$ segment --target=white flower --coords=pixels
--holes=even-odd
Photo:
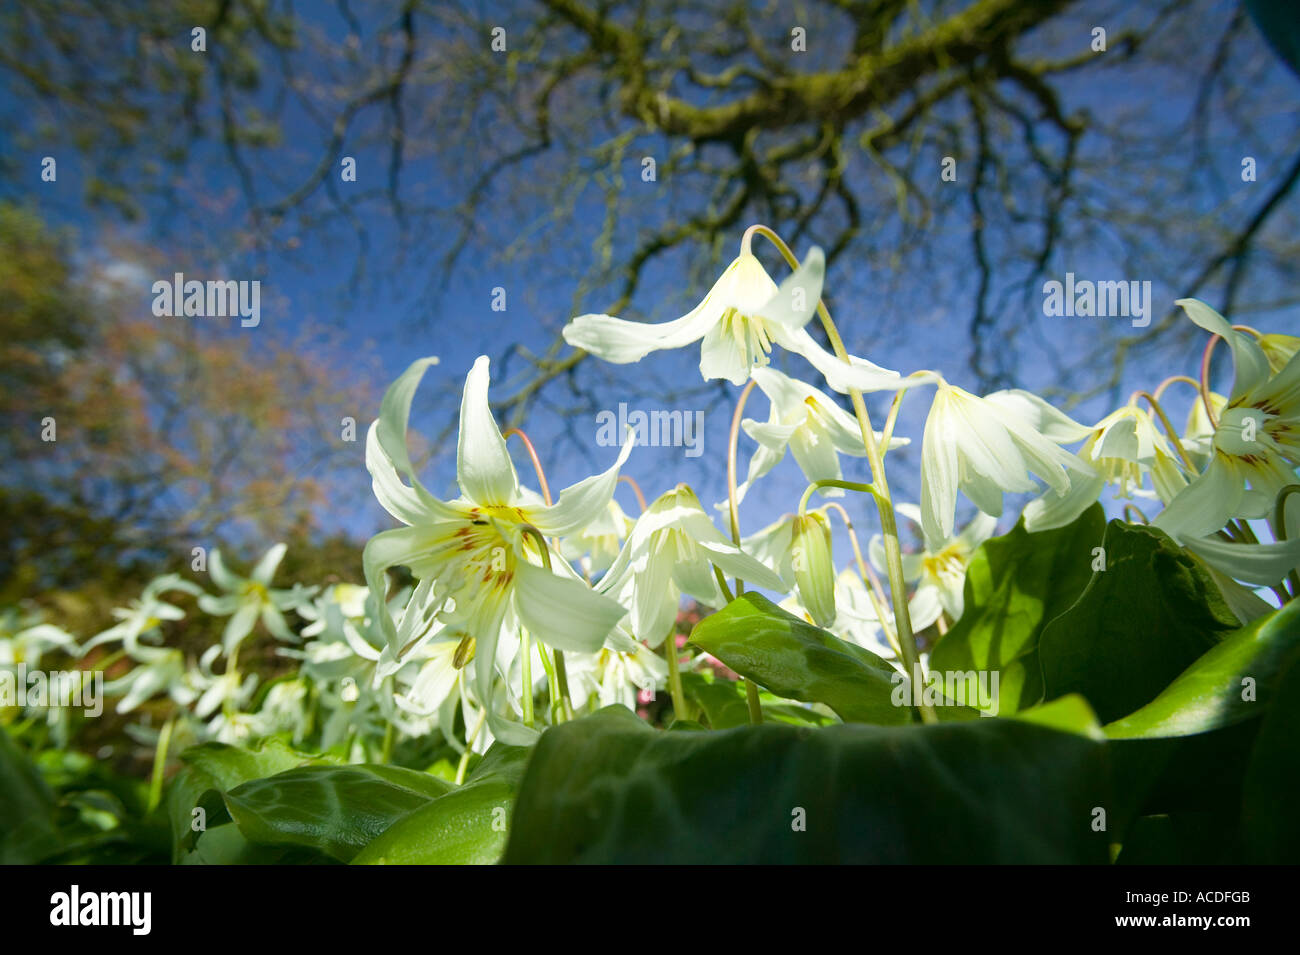
[[[1126,498],[1136,491],[1139,495],[1149,497],[1158,494],[1163,500],[1173,494],[1184,481],[1174,451],[1148,412],[1134,403],[1116,410],[1095,425],[1078,452],[1079,458],[1094,469],[1092,474],[1070,472],[1070,488],[1063,497],[1049,491],[1027,505],[1024,511],[1025,528],[1032,533],[1065,526],[1072,522],[1097,500],[1108,482],[1114,484],[1119,495]],[[1145,477],[1150,474],[1155,492],[1144,491]]]
[[[461,496],[448,502],[434,497],[418,480],[407,450],[405,436],[412,397],[432,358],[415,362],[386,392],[379,419],[368,430],[367,463],[379,503],[408,527],[382,532],[366,543],[363,560],[367,582],[373,594],[385,593],[384,570],[405,564],[420,583],[411,599],[427,629],[435,618],[451,631],[476,639],[478,656],[493,662],[503,627],[519,622],[545,643],[560,650],[595,652],[626,611],[616,602],[592,591],[557,554],[551,562],[554,570],[543,568],[537,541],[524,532],[529,525],[548,537],[561,537],[586,527],[604,511],[612,496],[618,473],[632,446],[628,441],[611,469],[566,489],[555,504],[546,507],[523,491],[488,402],[488,358],[479,357],[466,379],[460,414],[457,473]],[[380,616],[387,638],[382,669],[395,671],[406,653],[431,634],[416,627],[406,641],[387,613]],[[517,724],[507,726],[489,705],[489,724],[498,739],[527,744],[536,734]],[[480,666],[476,674],[479,699],[492,701],[493,667]]]
[[[131,655],[136,664],[122,676],[104,683],[105,693],[112,696],[123,695],[115,708],[117,713],[128,713],[147,700],[160,693],[167,693],[177,704],[188,705],[198,696],[188,680],[184,657],[180,649],[140,645]]]
[[[285,642],[297,642],[298,638],[290,629],[284,619],[283,612],[296,609],[313,593],[296,587],[288,590],[270,588],[273,577],[286,551],[286,544],[275,545],[262,557],[248,577],[241,577],[226,568],[219,550],[213,550],[209,562],[209,573],[214,583],[225,593],[219,596],[203,594],[198,601],[201,610],[214,616],[230,617],[222,637],[223,652],[231,657],[259,619],[274,637]]]
[[[791,378],[772,368],[754,369],[753,379],[770,401],[769,420],[763,423],[747,418],[742,421],[742,428],[760,445],[751,458],[745,482],[737,488],[737,504],[741,501],[750,487],[782,460],[788,447],[808,482],[842,478],[838,454],[862,457],[866,454],[858,421],[823,392],[801,381]],[[825,488],[819,492],[828,497],[843,496],[843,489]],[[896,447],[909,443],[906,438],[895,438],[889,446]],[[882,441],[882,435],[877,431],[875,440]]]
[[[824,254],[814,246],[796,271],[777,287],[755,256],[745,251],[730,264],[697,308],[677,319],[660,325],[634,322],[600,314],[585,314],[574,319],[562,330],[566,342],[605,360],[618,364],[636,362],[653,351],[680,348],[702,339],[700,369],[705,380],[723,378],[738,386],[744,384],[753,369],[767,365],[773,343],[806,358],[836,391],[870,391],[901,387],[897,373],[853,357],[848,364],[822,349],[804,328],[815,312],[821,294],[825,269]]]
[[[944,542],[953,536],[957,490],[961,490],[983,512],[994,517],[1001,516],[1004,492],[1021,493],[1038,490],[1031,473],[1044,480],[1055,495],[1062,498],[1070,489],[1069,470],[1088,475],[1092,469],[1056,443],[1072,431],[1085,430],[1031,394],[1017,391],[1001,392],[981,398],[940,380],[925,426],[923,440],[921,514],[923,531],[929,543]],[[1056,441],[1039,429],[1049,422],[1048,433],[1059,431]]]
[[[1214,534],[1233,518],[1255,519],[1267,515],[1280,488],[1296,481],[1295,469],[1300,463],[1300,361],[1294,355],[1280,371],[1272,375],[1267,355],[1249,335],[1235,331],[1221,315],[1196,299],[1178,301],[1195,324],[1223,338],[1231,347],[1234,363],[1234,383],[1226,405],[1221,410],[1208,466],[1172,499],[1153,523],[1177,539],[1200,538]]]
[[[572,702],[576,710],[584,708],[593,695],[602,707],[620,704],[636,712],[638,691],[654,691],[663,686],[667,676],[667,663],[663,658],[629,636],[622,634],[623,638],[593,654],[579,654],[566,658]]]
[[[83,655],[94,647],[107,643],[120,640],[129,655],[135,656],[141,637],[156,632],[163,621],[178,621],[184,619],[184,611],[172,604],[161,599],[161,595],[170,591],[179,591],[198,597],[202,592],[201,588],[173,573],[157,577],[147,585],[140,598],[125,608],[116,608],[110,613],[121,622],[98,634],[85,644],[82,651]]]
[[[631,634],[655,648],[662,643],[674,623],[683,592],[714,608],[726,603],[713,572],[715,566],[723,573],[764,588],[784,592],[787,588],[777,574],[732,544],[714,526],[692,490],[683,484],[657,498],[637,521],[615,563],[597,585],[600,592],[612,595],[630,609]]]
[[[616,500],[611,499],[606,509],[590,523],[561,542],[561,553],[568,561],[577,562],[587,576],[592,577],[606,571],[615,559],[634,522],[622,509]]]
[[[916,631],[931,626],[945,612],[952,623],[960,619],[964,610],[964,585],[967,567],[972,556],[981,544],[991,536],[996,528],[997,519],[983,513],[978,513],[956,537],[937,542],[926,541],[921,552],[902,554],[902,567],[905,580],[918,585],[910,603],[912,623]],[[884,572],[885,562],[883,538],[875,534],[869,544],[870,561],[879,571]],[[919,508],[912,504],[900,503],[895,507],[899,513],[920,525],[922,518]]]

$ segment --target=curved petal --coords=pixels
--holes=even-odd
[[[699,369],[704,380],[724,379],[736,386],[744,385],[756,364],[763,365],[767,360],[766,353],[750,354],[728,326],[732,323],[720,321],[711,326],[703,337]],[[732,317],[731,322],[747,323],[748,319],[741,317]]]
[[[730,543],[707,541],[696,541],[697,545],[720,570],[726,575],[739,578],[756,586],[784,594],[789,588],[779,575],[756,559],[745,553]]]
[[[1234,381],[1229,403],[1267,381],[1271,373],[1266,354],[1250,336],[1235,331],[1227,320],[1215,310],[1199,300],[1190,298],[1175,301],[1196,325],[1224,339],[1232,350],[1234,366]]]
[[[261,559],[251,572],[250,579],[261,584],[266,587],[270,587],[276,570],[281,562],[287,550],[287,545],[283,543],[276,543]]]
[[[635,575],[635,588],[632,595],[632,606],[630,622],[634,636],[656,646],[662,642],[676,619],[680,596],[673,582],[674,562],[671,555],[665,552],[647,554],[644,564]]]
[[[522,559],[517,565],[514,586],[514,605],[522,624],[544,643],[562,651],[594,652],[600,649],[611,630],[626,614],[626,610],[614,600],[596,593],[579,580],[563,577]]]
[[[1030,425],[1034,431],[1059,444],[1069,444],[1083,440],[1091,433],[1092,429],[1075,421],[1035,394],[1021,389],[1009,389],[985,395],[985,400],[997,405]]]
[[[1212,537],[1201,537],[1184,540],[1185,547],[1215,569],[1233,578],[1259,586],[1271,586],[1276,584],[1292,570],[1300,566],[1300,539],[1269,543],[1254,544],[1229,542]]]
[[[821,296],[825,272],[825,255],[819,247],[813,246],[800,265],[780,285],[776,293],[756,313],[755,317],[792,329],[802,328],[811,320]]]
[[[488,398],[489,374],[489,358],[480,355],[467,376],[460,411],[457,463],[457,477],[462,494],[478,505],[508,505],[513,503],[518,493],[518,479],[504,440],[490,409]]]
[[[427,368],[440,362],[436,355],[414,361],[387,389],[382,400],[380,414],[374,426],[380,446],[398,471],[419,486],[406,444],[406,433],[413,397]]]
[[[958,467],[956,446],[949,434],[946,416],[947,397],[941,390],[934,399],[923,431],[921,512],[923,535],[928,545],[940,546],[952,536],[955,519]]]
[[[549,506],[525,509],[526,516],[544,535],[560,537],[576,533],[604,516],[615,491],[620,469],[626,462],[635,443],[635,433],[630,431],[615,462],[606,472],[586,478],[562,491],[557,501]]]
[[[1105,479],[1099,476],[1090,477],[1072,476],[1069,489],[1065,495],[1058,497],[1054,491],[1049,490],[1025,506],[1023,513],[1025,528],[1030,533],[1055,529],[1071,523],[1097,501],[1105,486]]]
[[[799,354],[811,363],[821,374],[831,388],[836,391],[846,393],[853,389],[863,392],[890,390],[914,386],[921,383],[915,378],[904,379],[895,371],[888,370],[863,359],[851,356],[848,364],[822,348],[804,328],[790,329],[778,325],[772,327],[773,339],[786,350]]]
[[[811,483],[823,480],[837,480],[843,477],[836,448],[829,435],[823,432],[819,434],[811,425],[802,428],[791,437],[790,450],[806,479]],[[823,496],[843,496],[843,489],[823,488],[819,490]]]
[[[214,584],[223,590],[230,592],[237,590],[242,580],[231,572],[226,566],[219,548],[214,548],[209,556],[208,573]]]
[[[1195,478],[1177,494],[1151,523],[1178,540],[1207,537],[1217,532],[1237,513],[1244,490],[1244,483],[1227,464],[1221,455],[1216,454],[1205,472]]]

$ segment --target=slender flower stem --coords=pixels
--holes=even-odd
[[[799,503],[798,514],[802,516],[806,512],[807,506],[813,492],[822,487],[835,487],[867,493],[879,498],[879,493],[873,484],[846,481],[838,479],[822,479],[810,483],[803,493]]]
[[[524,445],[534,467],[545,503],[549,506],[553,502],[546,477],[533,443],[521,429],[512,428],[503,433],[503,439],[508,440],[512,435],[519,437]]]
[[[1294,494],[1300,494],[1300,484],[1291,484],[1283,487],[1278,494],[1275,506],[1274,534],[1279,542],[1284,542],[1288,539],[1285,518],[1285,508],[1287,499]],[[1293,568],[1288,575],[1291,587],[1291,600],[1300,595],[1300,572]]]
[[[1212,428],[1218,428],[1218,420],[1213,409],[1209,384],[1210,362],[1215,346],[1220,339],[1218,335],[1212,335],[1207,343],[1203,353],[1200,371],[1200,379],[1198,385],[1203,405],[1209,422]]]
[[[761,706],[761,699],[757,685],[750,680],[744,680],[746,690],[746,694],[749,717],[751,725],[761,724],[763,721],[763,716]]]
[[[831,502],[823,506],[823,510],[833,510],[838,512],[847,530],[860,576],[867,588],[867,594],[879,622],[895,652],[902,656],[897,635],[889,624],[886,609],[888,602],[879,577],[864,559],[852,522],[843,506],[836,502]]]
[[[849,395],[858,421],[876,489],[875,497],[880,518],[895,618],[904,666],[909,674],[920,672],[920,660],[912,628],[901,561],[901,551],[896,518],[881,455],[861,392],[850,388]],[[849,365],[848,352],[833,320],[823,301],[817,302],[817,312],[836,357]],[[780,237],[766,226],[756,225],[747,230],[741,246],[747,250],[747,242],[751,234],[762,235],[773,243],[793,268],[798,268],[798,259]],[[922,703],[919,709],[923,721],[929,723],[938,722],[932,706]]]
[[[615,483],[626,483],[631,487],[635,495],[642,513],[647,509],[647,504],[646,499],[638,483],[632,477],[625,475],[620,475]]]
[[[1126,521],[1133,523],[1129,516],[1130,511],[1140,517],[1143,524],[1149,525],[1150,522],[1146,515],[1137,507],[1131,503],[1125,503],[1122,513]]]
[[[167,756],[175,720],[174,716],[168,719],[161,729],[156,747],[152,769],[147,807],[150,812],[159,805],[163,786]]]
[[[463,784],[467,772],[469,760],[472,753],[473,744],[482,729],[487,713],[486,706],[481,711],[473,729],[467,738],[465,749],[458,764],[455,780],[457,785]]]
[[[1184,383],[1190,385],[1199,391],[1201,385],[1197,380],[1186,375],[1173,375],[1160,382],[1152,392],[1153,396],[1158,400],[1169,386],[1175,383]]]
[[[534,703],[532,691],[531,658],[532,651],[531,642],[527,629],[521,626],[520,631],[521,657],[521,679],[522,687],[521,699],[523,723],[530,728],[535,728],[535,718]]]
[[[732,418],[729,436],[727,466],[728,496],[728,507],[731,533],[733,541],[737,546],[741,543],[738,519],[737,485],[736,481],[738,441],[744,407],[756,384],[752,377],[744,387],[738,399]],[[737,580],[737,590],[743,592],[743,583]]]
[[[1168,435],[1186,466],[1194,473],[1196,470],[1196,466],[1182,444],[1176,431],[1170,422],[1158,400],[1150,393],[1143,391],[1138,391],[1133,394],[1131,401],[1135,402],[1139,398],[1145,398],[1160,419]]]
[[[668,668],[669,684],[675,720],[686,720],[689,714],[680,672],[680,664],[676,642],[675,624],[665,639],[665,656]]]

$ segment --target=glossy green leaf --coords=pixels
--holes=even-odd
[[[1261,707],[1269,703],[1282,661],[1300,644],[1300,601],[1256,620],[1230,634],[1195,661],[1151,702],[1104,728],[1110,738],[1147,738],[1189,735],[1204,732],[1259,715]]]
[[[353,864],[493,864],[499,860],[506,844],[510,815],[530,749],[496,743],[463,786],[437,798],[394,823],[353,859]]]
[[[225,794],[225,804],[240,832],[252,843],[267,845],[297,845],[315,848],[340,861],[347,861],[399,819],[452,789],[447,781],[419,771],[384,765],[355,765],[351,766],[305,766],[243,784]]]
[[[1112,521],[1107,528],[1104,543],[1106,570],[1096,572],[1074,606],[1047,624],[1038,642],[1047,700],[1073,692],[1085,696],[1101,720],[1108,723],[1131,713],[1156,698],[1181,672],[1240,625],[1204,568],[1163,533],[1155,528]]]
[[[174,863],[202,861],[187,858],[204,832],[220,824],[226,812],[219,795],[246,782],[272,775],[298,766],[325,761],[296,751],[273,737],[245,748],[212,742],[193,747],[180,754],[184,765],[170,782],[166,802],[167,814],[171,825]],[[204,810],[196,817],[195,809]]]
[[[710,729],[725,729],[749,724],[750,720],[746,691],[740,681],[714,677],[710,674],[687,672],[681,675],[686,698],[701,708]],[[796,725],[820,726],[838,722],[835,718],[811,708],[787,702],[766,691],[760,691],[760,701],[765,720]]]
[[[1296,803],[1300,792],[1300,652],[1292,652],[1282,671],[1270,709],[1263,721],[1252,751],[1244,782],[1242,798],[1242,825],[1244,846],[1249,862],[1294,864],[1300,857],[1300,806]]]
[[[58,849],[60,841],[56,826],[54,794],[45,783],[29,758],[4,731],[0,729],[0,865],[34,864]]]
[[[963,616],[937,643],[929,658],[932,669],[947,671],[999,671],[998,712],[1004,716],[1035,703],[1043,694],[1036,649],[1040,635],[1047,624],[1070,608],[1087,586],[1092,576],[1093,548],[1100,546],[1106,529],[1101,505],[1093,505],[1071,524],[1054,530],[1028,533],[1021,522],[1008,534],[985,541],[970,558],[966,572]]]
[[[693,630],[689,641],[718,659],[728,667],[781,697],[807,702],[823,702],[847,722],[897,724],[913,722],[915,712],[911,707],[895,705],[892,696],[898,683],[893,678],[894,668],[875,654],[840,639],[781,609],[762,595],[752,592],[739,596],[724,609],[700,621]]]
[[[1106,744],[1019,721],[991,718],[932,726],[884,727],[846,724],[814,729],[769,724],[702,733],[656,732],[625,709],[612,707],[548,731],[536,747],[519,793],[505,863],[957,863],[1106,862],[1107,835],[1092,831],[1093,808],[1107,804]]]

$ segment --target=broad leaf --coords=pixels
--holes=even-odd
[[[1075,605],[1045,626],[1038,644],[1047,700],[1073,692],[1084,695],[1104,723],[1129,715],[1155,698],[1189,665],[1240,625],[1204,568],[1162,532],[1154,528],[1113,521],[1107,527],[1104,545],[1106,570],[1096,572]]]
[[[1110,738],[1146,738],[1191,735],[1222,727],[1260,714],[1260,707],[1269,703],[1281,664],[1300,643],[1300,601],[1284,607],[1233,632],[1195,661],[1150,703],[1104,728]]]
[[[1300,789],[1300,652],[1292,652],[1279,680],[1274,700],[1257,736],[1244,782],[1242,804],[1243,843],[1249,860],[1254,862],[1294,864],[1300,857],[1300,811],[1297,806],[1297,795]]]
[[[0,729],[0,865],[34,864],[58,849],[60,842],[55,819],[55,797],[25,753]]]
[[[452,785],[443,779],[418,771],[384,765],[358,765],[350,766],[306,766],[249,782],[225,793],[225,803],[237,827],[251,843],[266,845],[294,845],[315,848],[334,858],[346,862],[400,818],[450,791]]]
[[[897,684],[894,667],[873,653],[843,640],[781,609],[762,595],[750,591],[736,598],[722,610],[700,621],[693,630],[689,641],[720,660],[723,664],[781,697],[808,702],[823,702],[847,722],[897,724],[913,722],[914,709],[895,704],[892,698]]]
[[[1101,546],[1106,524],[1101,505],[1093,505],[1071,524],[1054,530],[1028,533],[1020,521],[1010,533],[985,541],[969,560],[964,587],[964,609],[960,620],[938,641],[930,657],[930,668],[942,671],[999,671],[998,712],[1004,716],[1032,704],[1042,697],[1042,684],[1036,652],[1039,636],[1046,625],[1070,608],[1091,581],[1095,547]]]
[[[930,726],[890,727],[843,725],[814,729],[769,724],[703,733],[655,731],[624,708],[613,707],[546,732],[533,753],[519,794],[505,863],[961,863],[1098,863],[1107,861],[1107,835],[1092,831],[1093,808],[1106,805],[1105,744],[1018,721],[992,718]]]
[[[530,749],[496,743],[462,786],[437,798],[394,823],[352,860],[354,864],[492,864],[498,861],[506,845],[509,819]]]

